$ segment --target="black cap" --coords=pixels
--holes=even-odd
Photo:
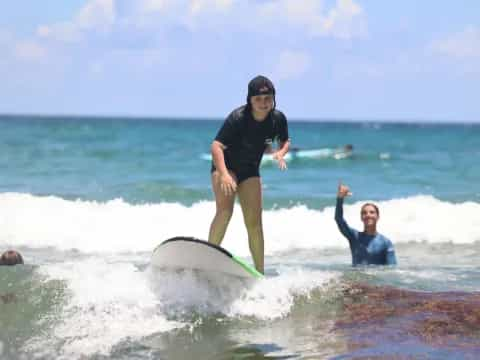
[[[249,104],[251,96],[264,95],[268,94],[275,96],[275,89],[273,84],[266,76],[259,75],[254,78],[249,82],[248,87],[247,104]]]

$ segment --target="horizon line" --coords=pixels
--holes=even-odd
[[[163,121],[167,120],[214,121],[220,121],[225,120],[225,117],[201,116],[195,118],[187,116],[150,115],[104,114],[60,114],[38,113],[4,113],[0,112],[0,118],[24,118],[28,117],[43,118],[51,118],[55,119],[62,118],[93,120],[93,119],[104,120],[110,120],[114,119],[123,120],[148,120]],[[329,118],[325,117],[319,118],[301,118],[289,117],[287,121],[292,122],[325,123],[370,123],[393,124],[417,124],[464,125],[480,125],[480,120],[475,121],[467,120],[435,119],[437,120],[415,119],[398,119],[388,118],[382,119],[374,118],[370,119],[360,118]]]

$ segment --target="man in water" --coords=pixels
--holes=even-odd
[[[0,266],[2,265],[9,266],[13,266],[19,264],[24,264],[24,263],[22,255],[18,252],[14,250],[8,250],[3,253],[0,257]],[[13,303],[17,301],[17,296],[13,293],[7,293],[5,294],[0,294],[0,301],[4,303],[4,304]]]
[[[24,264],[23,258],[21,254],[18,252],[14,250],[8,250],[3,253],[0,258],[0,265],[12,266],[15,265],[20,264]]]
[[[361,219],[364,224],[364,232],[359,232],[354,229],[349,227],[343,217],[343,202],[345,197],[351,195],[349,188],[340,182],[338,189],[337,195],[335,215],[335,220],[341,233],[348,239],[352,257],[352,265],[394,265],[397,263],[393,244],[389,239],[377,232],[377,224],[379,217],[379,209],[375,204],[369,203],[364,204],[361,208]]]
[[[333,158],[337,160],[342,159],[348,158],[352,156],[353,150],[353,145],[349,144],[348,144],[344,146],[336,149],[334,151]]]

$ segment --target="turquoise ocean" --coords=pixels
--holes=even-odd
[[[263,188],[266,279],[250,282],[213,274],[183,271],[170,273],[150,267],[151,251],[163,240],[180,235],[206,239],[215,208],[210,185],[209,146],[223,121],[202,119],[160,119],[23,116],[0,116],[0,250],[19,249],[27,265],[0,268],[0,359],[432,359],[479,359],[480,351],[480,124],[458,124],[309,121],[288,121],[293,146],[305,150],[321,150],[323,156],[293,157],[284,173],[268,161],[261,166]],[[336,190],[339,180],[350,186],[353,194],[345,203],[345,218],[351,226],[361,230],[360,204],[373,200],[380,208],[379,231],[394,241],[399,264],[395,267],[352,267],[348,243],[340,234],[333,219]],[[246,234],[238,204],[222,246],[251,263]],[[354,146],[351,157],[336,157],[328,153],[349,143]]]

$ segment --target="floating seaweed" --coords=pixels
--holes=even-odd
[[[404,290],[388,286],[376,286],[365,284],[351,283],[343,289],[343,310],[335,324],[336,330],[343,330],[350,335],[355,348],[372,345],[372,335],[381,336],[392,342],[409,342],[437,347],[458,348],[468,348],[475,351],[480,351],[480,293],[452,292],[427,292]]]

